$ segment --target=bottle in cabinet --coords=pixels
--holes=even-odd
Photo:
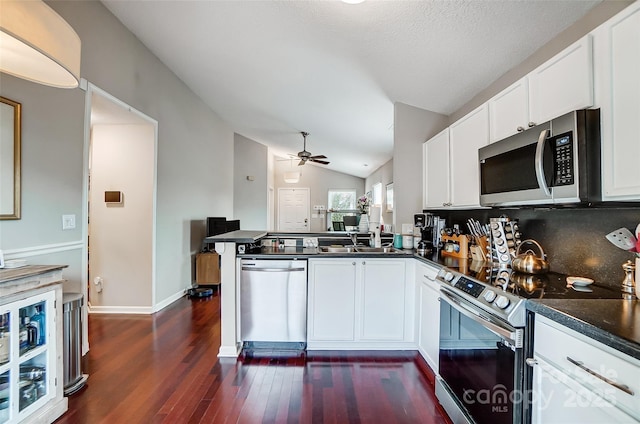
[[[31,318],[31,325],[37,329],[37,334],[36,345],[39,346],[45,344],[46,340],[46,336],[45,325],[46,317],[43,311],[43,306],[44,305],[40,304],[35,305],[36,312]]]
[[[0,316],[0,365],[4,364],[8,362],[10,357],[10,347],[9,314],[7,313]]]

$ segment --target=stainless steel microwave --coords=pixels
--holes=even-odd
[[[574,111],[479,149],[480,175],[480,205],[487,206],[561,205],[567,204],[601,202],[601,160],[600,109]]]

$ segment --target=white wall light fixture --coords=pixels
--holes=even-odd
[[[285,183],[298,183],[300,178],[300,172],[285,172],[284,175],[284,179]]]
[[[76,88],[79,84],[81,56],[81,42],[79,37],[70,25],[52,9],[41,0],[26,1],[22,0],[0,0],[0,71],[34,82],[58,88]]]

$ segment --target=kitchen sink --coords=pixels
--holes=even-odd
[[[320,246],[319,249],[321,253],[355,253],[353,254],[362,253],[378,253],[382,254],[397,253],[405,253],[401,250],[399,250],[392,247],[379,247],[381,248],[362,246]]]

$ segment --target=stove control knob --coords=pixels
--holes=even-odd
[[[491,290],[487,290],[484,295],[484,299],[489,303],[493,302],[494,301],[496,297],[496,293],[495,292]]]
[[[454,278],[454,277],[453,273],[449,272],[446,272],[444,276],[444,278],[447,282],[451,282]]]
[[[508,298],[504,296],[501,295],[500,297],[499,295],[495,301],[495,304],[498,308],[503,309],[507,308],[509,306],[510,302]]]

